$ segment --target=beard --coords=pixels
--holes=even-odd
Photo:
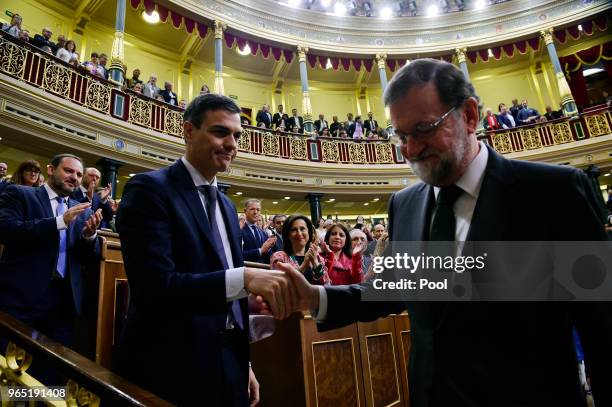
[[[457,137],[455,142],[449,150],[442,152],[429,148],[425,150],[418,156],[409,158],[409,163],[414,173],[425,183],[436,186],[444,186],[446,180],[454,174],[461,166],[465,158],[468,147],[468,135],[462,131]],[[439,160],[429,161],[431,160],[424,161],[423,159],[431,155],[436,156]]]
[[[64,183],[62,178],[55,173],[49,177],[49,183],[59,196],[67,196],[73,193],[78,186],[74,187],[69,186]]]

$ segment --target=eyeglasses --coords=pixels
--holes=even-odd
[[[27,169],[23,172],[25,173],[29,173],[27,172],[34,174],[39,174],[41,171],[37,169]]]
[[[402,143],[406,143],[409,137],[411,137],[417,140],[422,141],[434,135],[438,128],[443,122],[458,106],[453,106],[453,107],[432,123],[420,123],[416,125],[412,134],[396,133],[399,137]]]

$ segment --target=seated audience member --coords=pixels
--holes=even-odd
[[[30,35],[28,30],[26,29],[24,29],[20,31],[18,35],[18,39],[24,42],[29,42],[30,40]]]
[[[108,222],[112,220],[113,214],[112,205],[110,201],[112,189],[110,182],[106,187],[100,187],[99,193],[96,192],[100,184],[101,174],[97,168],[93,167],[90,167],[85,169],[80,186],[75,189],[71,196],[71,198],[81,203],[87,202],[91,203],[91,208],[95,213],[99,208],[101,211],[103,221]]]
[[[83,288],[81,270],[81,261],[99,254],[99,247],[96,237],[96,229],[101,219],[101,214],[91,211],[89,203],[80,204],[68,197],[79,184],[83,168],[80,159],[71,155],[55,156],[47,168],[48,182],[39,188],[28,188],[17,185],[10,185],[0,197],[0,241],[4,246],[0,267],[0,309],[64,345],[72,346],[74,317],[80,313],[83,299]]]
[[[351,243],[353,249],[357,248],[357,247],[362,245],[367,247],[367,238],[364,232],[358,229],[354,229],[350,231]],[[371,264],[372,260],[371,256],[366,251],[362,255],[362,274],[365,275],[369,269]]]
[[[322,136],[320,137],[330,137],[329,127],[328,129],[327,127],[323,129],[320,135]]]
[[[184,110],[185,109],[187,105],[186,106],[186,101],[183,99],[182,98],[179,102],[179,103],[178,107]]]
[[[60,48],[64,48],[66,43],[66,39],[65,36],[60,34],[61,35],[58,35],[56,43],[56,48],[57,46],[56,53]]]
[[[299,135],[300,131],[300,128],[296,125],[295,125],[291,127],[291,132],[294,133],[298,133]]]
[[[273,128],[272,127],[272,115],[269,111],[269,105],[265,104],[264,103],[261,110],[259,110],[256,116],[256,119],[257,127],[269,129]]]
[[[160,92],[160,94],[163,98],[165,102],[171,105],[175,106],[178,104],[177,101],[177,95],[172,91],[172,87],[173,87],[172,83],[168,81],[167,80],[164,84],[164,90]]]
[[[513,115],[509,113],[505,104],[504,103],[500,103],[498,107],[498,109],[500,113],[497,118],[499,123],[503,129],[505,129],[512,128],[516,126],[516,123]]]
[[[87,69],[90,73],[97,76],[98,72],[98,55],[95,51],[90,54],[90,60],[83,63],[83,67]]]
[[[285,115],[283,112],[283,105],[281,104],[282,105],[278,105],[278,110],[273,116],[272,123],[274,127],[275,128],[279,128],[283,119]],[[282,123],[286,128],[287,126],[287,122],[285,121],[286,122]]]
[[[517,100],[516,98],[512,100],[512,105],[509,110],[511,114],[514,118],[515,122],[518,126],[518,114],[521,109],[522,109],[522,104],[521,106],[518,102],[518,98]]]
[[[251,261],[260,263],[269,264],[270,260],[271,250],[275,243],[276,237],[268,237],[267,233],[260,227],[256,224],[261,220],[261,201],[254,199],[249,199],[245,202],[244,211],[246,222],[245,226],[242,230],[242,238],[243,246],[242,248],[244,261]]]
[[[107,79],[108,79],[108,72],[106,67],[107,59],[107,54],[103,53],[99,55],[99,57],[97,69],[97,75],[102,78]]]
[[[540,117],[539,113],[535,109],[528,107],[528,103],[526,99],[522,103],[522,108],[518,114],[518,121],[519,125],[526,125],[535,123]]]
[[[371,130],[368,130],[366,139],[370,141],[373,141],[378,140],[378,136],[376,132]]]
[[[158,94],[155,96],[155,100],[162,102],[166,103],[165,102],[164,97],[160,94]]]
[[[40,48],[41,50],[42,51],[48,54],[53,54],[53,51],[51,47],[46,45],[45,45]]]
[[[141,73],[139,69],[134,69],[133,71],[132,78],[127,80],[127,85],[129,89],[133,89],[137,84],[141,84],[141,92],[142,90],[143,81],[139,79],[139,77]]]
[[[546,112],[543,117],[545,117],[547,121],[550,121],[558,119],[563,117],[563,112],[561,111],[553,111],[551,107],[552,106],[546,106]]]
[[[323,114],[319,114],[319,119],[314,122],[315,130],[319,135],[321,135],[323,131],[323,129],[328,128],[328,124],[326,120],[325,121],[324,116]]]
[[[78,58],[75,53],[76,49],[76,45],[74,41],[72,40],[67,40],[62,48],[58,48],[56,55],[58,58],[66,62],[69,62],[72,58],[76,58],[78,61]]]
[[[42,49],[42,47],[47,46],[50,48],[52,53],[55,53],[57,46],[51,41],[52,31],[46,27],[42,29],[42,34],[36,34],[31,41],[31,44],[37,47]]]
[[[152,98],[156,98],[156,97],[160,91],[156,84],[157,80],[157,76],[155,74],[151,74],[149,81],[144,85],[143,91],[142,93],[146,96]]]
[[[41,176],[41,166],[37,161],[33,160],[26,160],[19,165],[11,177],[10,182],[13,184],[32,187],[37,185]]]
[[[303,125],[303,119],[302,117],[298,115],[297,109],[293,108],[295,109],[292,109],[292,115],[289,119],[289,124],[290,128],[295,129],[297,129],[292,131],[298,133],[302,133],[304,132]]]
[[[354,123],[353,114],[351,113],[347,113],[347,120],[344,124],[345,130],[346,128],[348,132],[350,128]],[[349,135],[351,135],[350,133],[349,131]]]
[[[365,249],[366,245],[358,245],[353,249],[347,228],[340,223],[336,223],[328,228],[325,238],[325,245],[321,245],[322,253],[325,259],[325,266],[329,275],[332,285],[345,285],[363,282],[362,263],[362,255]]]
[[[12,15],[10,24],[6,26],[3,26],[2,29],[12,36],[16,38],[19,38],[19,34],[22,29],[21,27],[22,23],[22,17],[18,14],[14,14]]]
[[[339,137],[342,138],[348,138],[348,136],[347,131],[343,128],[342,128],[339,133]]]
[[[78,57],[71,57],[71,58],[68,62],[68,63],[76,68],[78,68],[80,66],[79,62]]]
[[[349,126],[348,132],[349,136],[353,138],[354,140],[363,139],[364,137],[364,131],[363,124],[361,118],[361,116],[357,116],[356,115],[355,120],[351,126],[350,128]]]
[[[132,89],[133,92],[140,94],[142,94],[142,86],[144,86],[140,83],[136,83]]]
[[[338,120],[338,116],[334,115],[332,118],[332,122],[330,126],[330,133],[332,137],[338,137],[339,135],[339,131],[341,127],[341,123]]]
[[[366,130],[366,134],[368,130],[369,131],[376,132],[376,131],[378,127],[378,123],[373,117],[373,112],[369,112],[368,115],[368,120],[364,122],[364,127]]]
[[[502,128],[502,127],[498,121],[496,116],[492,113],[492,109],[490,108],[486,108],[486,112],[485,116],[482,121],[483,128],[487,131],[494,131]]]
[[[285,221],[282,232],[283,249],[273,254],[270,260],[270,265],[272,269],[277,269],[277,263],[288,263],[292,265],[302,273],[311,284],[320,285],[328,285],[330,281],[324,265],[325,260],[319,253],[318,247],[316,243],[316,233],[313,225],[308,217],[301,215],[294,215]]]

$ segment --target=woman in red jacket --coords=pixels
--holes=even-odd
[[[325,259],[325,265],[332,285],[344,285],[348,284],[359,283],[363,281],[362,264],[362,255],[366,245],[358,245],[353,250],[348,230],[342,224],[335,224],[328,229],[325,238],[325,245],[320,245]]]

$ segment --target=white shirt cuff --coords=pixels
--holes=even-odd
[[[63,230],[67,229],[67,225],[65,223],[62,215],[55,217],[56,221],[57,230]]]
[[[327,300],[327,294],[325,288],[322,286],[317,286],[319,293],[319,308],[316,310],[311,310],[311,315],[315,318],[316,322],[324,322],[326,318],[328,301]]]
[[[90,242],[96,239],[97,235],[97,230],[94,234],[88,237],[87,236],[83,236],[84,239],[88,242]]]
[[[244,286],[244,267],[239,267],[226,270],[225,274],[226,294],[226,298],[228,302],[236,300],[247,297],[248,294]]]

